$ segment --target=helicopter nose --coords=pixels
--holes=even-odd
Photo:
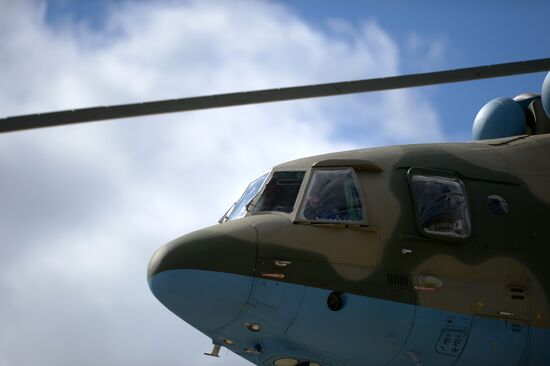
[[[238,315],[247,301],[252,285],[257,243],[257,234],[255,229],[243,219],[241,219],[197,231],[181,237],[161,247],[151,258],[148,268],[148,283],[153,294],[162,304],[186,322],[205,333],[221,328]]]

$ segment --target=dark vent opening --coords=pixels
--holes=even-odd
[[[409,284],[408,276],[402,274],[398,274],[388,273],[387,276],[388,283],[392,286],[404,288],[408,288]]]
[[[521,287],[510,287],[511,299],[516,300],[525,300],[525,289]]]

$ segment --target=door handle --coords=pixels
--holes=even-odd
[[[291,261],[283,260],[274,260],[274,264],[279,267],[286,267],[292,263]]]

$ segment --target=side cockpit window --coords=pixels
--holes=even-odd
[[[470,234],[471,230],[468,202],[463,182],[457,177],[436,176],[410,170],[409,175],[415,202],[417,221],[420,228],[424,233],[432,236],[447,237],[459,239],[467,238]]]
[[[363,222],[364,218],[361,197],[353,169],[345,169],[337,170],[334,169],[330,170],[313,170],[308,189],[305,195],[301,213],[301,218],[308,221],[331,222]]]
[[[293,211],[296,199],[303,181],[305,173],[304,171],[278,171],[273,173],[272,177],[266,185],[259,199],[251,212],[268,212],[275,211],[289,213]]]

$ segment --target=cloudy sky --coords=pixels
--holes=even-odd
[[[113,121],[0,135],[0,300],[0,365],[248,365],[246,361],[224,351],[221,361],[203,356],[211,341],[167,311],[149,292],[144,271],[155,248],[180,235],[214,223],[252,180],[279,162],[310,155],[352,148],[406,143],[469,140],[475,112],[491,98],[539,90],[544,74],[372,94],[241,107]],[[550,56],[549,2],[531,1],[529,6],[510,1],[460,2],[460,7],[431,0],[415,7],[407,2],[354,1],[329,4],[311,0],[294,1],[80,1],[0,0],[0,117],[53,110],[392,75],[546,57]]]

